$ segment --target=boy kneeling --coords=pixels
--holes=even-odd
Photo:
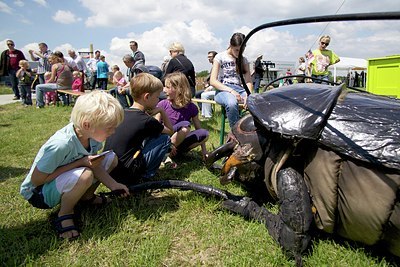
[[[149,180],[154,176],[166,154],[170,149],[171,144],[170,137],[173,133],[173,127],[164,110],[156,106],[159,100],[159,96],[163,89],[163,85],[159,79],[152,75],[147,73],[141,73],[131,79],[130,84],[130,92],[134,100],[134,104],[129,109],[125,109],[125,114],[123,122],[117,128],[114,134],[107,139],[105,149],[112,149],[117,155],[119,160],[118,165],[111,174],[119,182],[129,185],[136,184],[144,180]],[[159,114],[164,123],[164,125],[152,116]]]
[[[53,224],[60,237],[69,239],[79,237],[79,232],[74,221],[74,207],[80,200],[92,204],[102,204],[108,200],[94,194],[100,182],[112,190],[124,190],[123,196],[129,195],[129,189],[124,185],[116,182],[108,173],[119,163],[116,155],[112,152],[100,157],[95,156],[102,147],[102,143],[111,135],[122,121],[124,115],[123,110],[117,100],[110,95],[99,91],[94,91],[79,97],[71,113],[71,123],[59,130],[41,147],[27,176],[21,186],[20,192],[29,202],[34,207],[45,209],[52,208],[60,204],[58,217]]]

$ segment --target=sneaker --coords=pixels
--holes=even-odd
[[[13,100],[20,100],[20,97],[15,96],[14,95]]]
[[[159,169],[168,169],[172,170],[177,168],[178,167],[177,163],[175,163],[169,156],[162,162],[161,163]]]

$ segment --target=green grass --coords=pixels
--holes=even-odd
[[[219,200],[203,196],[190,191],[168,190],[149,192],[125,199],[118,200],[103,208],[83,210],[81,215],[82,227],[81,238],[71,242],[59,240],[49,222],[55,215],[58,209],[42,210],[33,208],[19,195],[19,188],[40,146],[58,129],[68,123],[71,107],[51,107],[43,109],[23,108],[18,104],[0,105],[0,132],[2,139],[0,150],[0,227],[0,265],[9,266],[177,266],[294,266],[295,262],[287,258],[279,247],[272,239],[262,224],[244,219],[221,209]],[[320,235],[311,242],[311,249],[303,257],[305,266],[392,266],[393,262],[360,246]],[[162,170],[159,175],[165,179],[179,179],[216,186],[237,194],[246,194],[239,185],[233,184],[226,186],[219,185],[218,177],[207,170],[202,164],[199,149],[189,154],[185,161],[178,161],[179,168],[175,170]],[[208,150],[219,145],[219,118],[203,123],[211,132]],[[106,191],[103,186],[98,191]],[[270,205],[274,210],[278,206]]]
[[[0,86],[0,95],[7,94],[13,94],[12,88],[7,86],[1,85]]]

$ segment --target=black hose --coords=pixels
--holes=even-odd
[[[364,13],[333,15],[317,16],[301,18],[291,19],[279,21],[268,23],[263,24],[255,28],[247,34],[242,44],[241,44],[238,61],[239,67],[239,75],[242,82],[243,86],[249,96],[250,92],[251,93],[249,89],[246,84],[243,74],[242,57],[247,42],[253,34],[263,29],[274,27],[290,25],[309,23],[325,22],[336,21],[345,21],[368,20],[400,20],[400,12],[377,12],[375,13]]]
[[[148,190],[161,189],[172,189],[191,190],[223,199],[224,200],[230,199],[233,200],[241,199],[243,197],[237,196],[232,194],[227,191],[223,190],[207,185],[200,184],[186,181],[178,180],[162,180],[158,181],[154,181],[146,182],[140,184],[128,186],[129,191],[132,193],[136,193]],[[101,193],[105,195],[116,196],[124,193],[125,191],[117,190],[105,193]]]

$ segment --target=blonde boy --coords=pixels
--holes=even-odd
[[[32,106],[31,86],[31,81],[32,73],[29,67],[29,62],[25,60],[20,60],[19,63],[19,68],[16,73],[16,77],[19,79],[18,87],[21,97],[21,101],[24,106]]]
[[[27,176],[21,186],[20,193],[36,208],[51,208],[60,204],[58,216],[54,223],[55,228],[61,238],[78,238],[79,232],[74,221],[74,208],[79,200],[85,201],[89,204],[103,204],[108,200],[95,195],[94,193],[100,182],[111,190],[125,190],[123,196],[127,196],[129,192],[126,186],[116,182],[108,173],[117,165],[117,159],[113,151],[99,158],[94,157],[102,147],[102,142],[113,133],[124,117],[123,110],[118,101],[108,94],[97,90],[79,97],[71,113],[71,122],[63,128],[58,131],[41,147]]]

